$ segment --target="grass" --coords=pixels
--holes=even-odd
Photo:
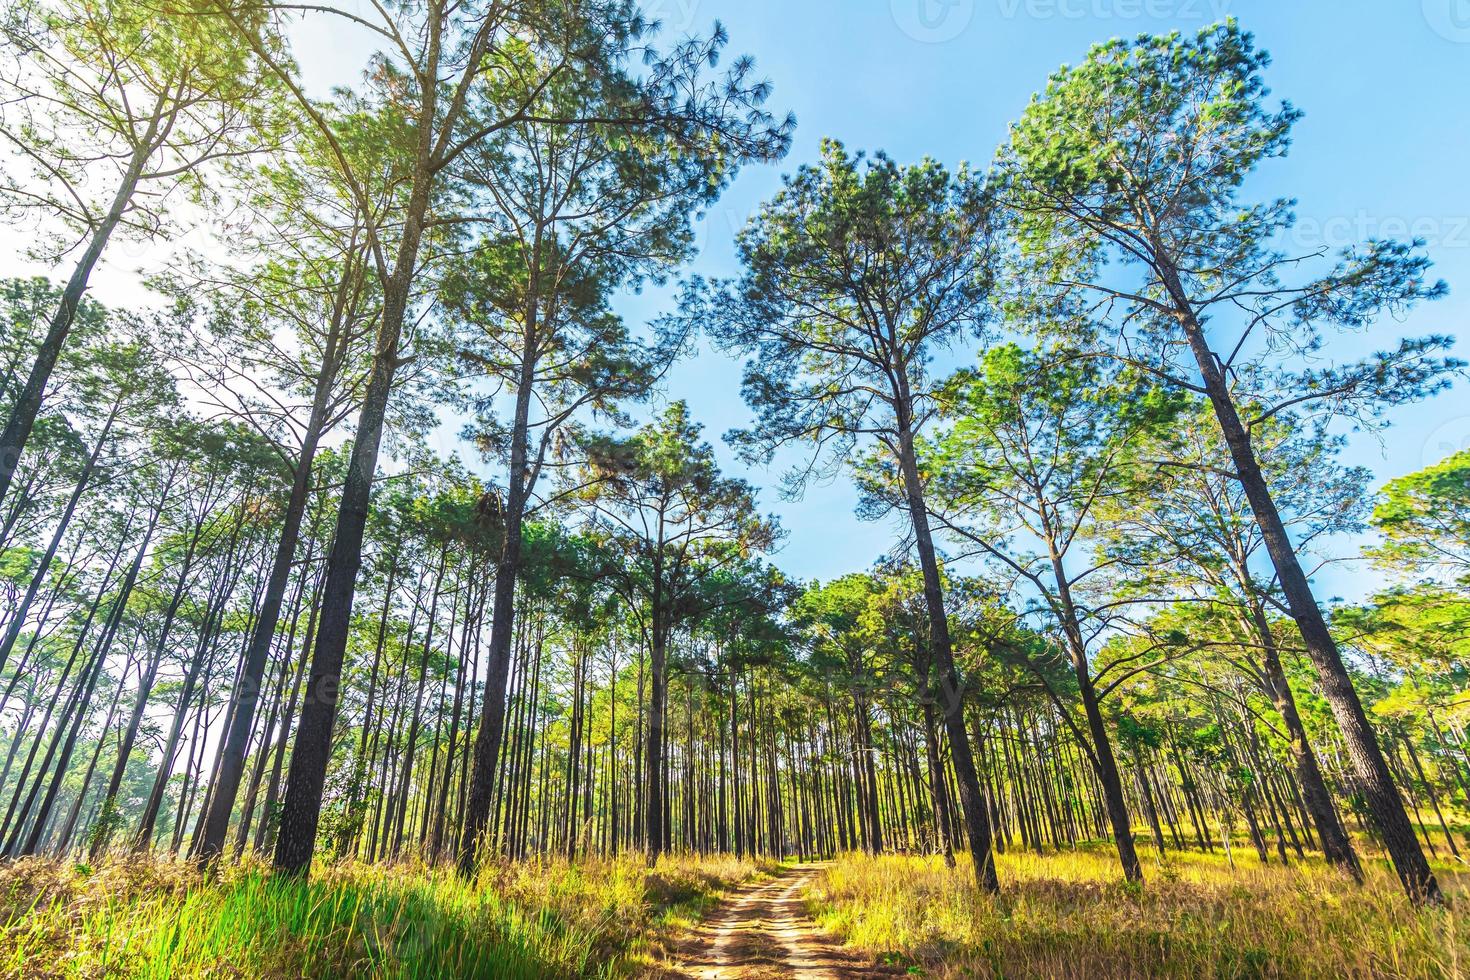
[[[133,857],[90,868],[33,860],[0,866],[0,976],[101,978],[270,977],[609,977],[658,972],[674,942],[736,885],[773,869],[728,858],[672,858],[649,871],[639,859],[531,862],[490,866],[474,884],[423,865],[321,867],[309,882],[275,880],[263,866],[233,866],[209,880],[180,863]],[[1121,883],[1112,850],[1098,847],[1060,855],[1009,854],[998,859],[1005,892],[996,901],[976,895],[967,866],[948,871],[937,857],[848,855],[826,867],[808,899],[819,925],[875,957],[936,977],[1327,977],[1457,978],[1470,975],[1470,875],[1446,865],[1437,868],[1453,899],[1445,910],[1415,910],[1380,860],[1361,889],[1318,862],[1264,866],[1238,853],[1234,870],[1219,855],[1171,854],[1167,865],[1150,864],[1143,888]]]
[[[1221,856],[1171,853],[1168,864],[1147,867],[1143,888],[1122,883],[1111,849],[1097,848],[1059,855],[1011,854],[998,858],[1003,894],[996,900],[978,897],[966,863],[951,871],[936,857],[850,855],[828,867],[808,897],[809,909],[822,927],[882,960],[914,965],[914,971],[941,977],[1188,977],[1457,978],[1470,975],[1470,924],[1465,918],[1470,880],[1449,866],[1436,867],[1452,896],[1446,909],[1417,910],[1404,898],[1390,872],[1377,862],[1362,888],[1319,863],[1261,866],[1251,857],[1230,870]]]
[[[716,902],[724,891],[760,872],[754,864],[727,859],[671,859],[649,872],[639,860],[527,863],[489,867],[474,884],[463,882],[450,871],[407,865],[391,867],[344,865],[319,869],[310,882],[281,881],[257,866],[234,867],[212,881],[177,863],[136,858],[91,869],[35,860],[0,867],[0,975],[31,978],[334,977],[591,977],[625,975],[655,957],[667,938]]]

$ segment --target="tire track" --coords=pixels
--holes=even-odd
[[[798,977],[825,980],[852,977],[903,975],[897,968],[879,966],[854,951],[845,949],[817,928],[805,911],[802,893],[820,871],[822,865],[800,865],[768,882],[737,890],[679,949],[676,963],[666,976],[703,980],[743,980]]]

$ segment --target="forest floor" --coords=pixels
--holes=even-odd
[[[1097,845],[1063,853],[1002,855],[997,862],[1003,890],[997,899],[977,894],[966,862],[948,869],[938,857],[845,855],[830,863],[787,866],[717,857],[671,857],[650,869],[636,858],[504,862],[488,866],[474,883],[425,865],[319,865],[308,882],[273,877],[261,864],[232,865],[207,878],[181,862],[122,855],[92,867],[36,859],[0,864],[0,977],[55,978],[380,978],[478,977],[831,978],[912,974],[931,977],[1190,978],[1279,978],[1458,980],[1470,975],[1470,868],[1445,862],[1434,865],[1450,897],[1444,909],[1415,909],[1381,859],[1367,856],[1368,880],[1361,887],[1314,859],[1262,865],[1253,853],[1147,852],[1144,885],[1122,883],[1111,849]]]
[[[278,878],[260,863],[225,865],[216,877],[203,876],[188,864],[141,855],[118,856],[93,866],[37,859],[0,863],[0,977],[39,978],[389,978],[470,978],[621,977],[644,972],[742,885],[778,873],[778,865],[724,857],[667,857],[651,870],[636,856],[578,861],[549,859],[489,864],[473,883],[460,879],[451,869],[408,862],[395,865],[319,864],[308,881]]]
[[[1470,870],[1461,862],[1432,861],[1448,899],[1443,908],[1415,909],[1381,856],[1364,855],[1367,880],[1360,887],[1313,855],[1284,867],[1273,852],[1270,864],[1261,864],[1253,851],[1237,848],[1232,859],[1220,852],[1171,851],[1161,859],[1151,848],[1145,850],[1145,884],[1122,882],[1112,848],[1096,845],[1058,854],[1009,853],[996,859],[1003,892],[994,899],[976,893],[967,861],[948,869],[938,857],[848,855],[816,874],[806,892],[806,909],[819,927],[852,951],[932,977],[1126,979],[1139,978],[1277,978],[1457,980],[1470,977]]]

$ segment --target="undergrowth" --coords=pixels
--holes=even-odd
[[[89,868],[33,859],[0,866],[0,972],[7,976],[108,978],[251,977],[515,978],[616,976],[632,971],[674,930],[699,915],[725,891],[759,871],[754,864],[732,860],[668,859],[651,872],[638,860],[530,862],[490,866],[471,884],[447,870],[413,865],[390,866],[342,865],[319,868],[308,882],[274,877],[261,865],[232,866],[210,880],[183,864],[138,857]]]
[[[1363,887],[1318,862],[1262,865],[1238,861],[1232,870],[1219,855],[1171,854],[1168,863],[1148,865],[1143,887],[1121,882],[1114,853],[1101,848],[1056,855],[1012,854],[997,859],[1003,894],[997,899],[979,897],[967,862],[950,871],[938,857],[849,855],[828,867],[809,894],[809,908],[821,926],[878,959],[912,965],[914,971],[936,976],[1108,978],[1161,977],[1457,978],[1470,975],[1470,932],[1464,917],[1466,880],[1451,866],[1436,867],[1451,896],[1446,909],[1415,910],[1382,863],[1371,866]]]

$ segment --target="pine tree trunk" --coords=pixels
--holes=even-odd
[[[62,512],[47,548],[40,560],[23,597],[13,615],[0,646],[0,672],[5,667],[37,594],[42,587],[80,499],[89,485],[96,466],[121,407],[120,394],[112,408]]]
[[[665,802],[667,798],[667,776],[663,764],[666,681],[666,643],[661,610],[655,604],[650,647],[650,684],[647,716],[645,773],[648,783],[645,820],[647,861],[650,867],[656,863],[665,846]],[[661,603],[661,595],[656,585],[654,593],[654,603]],[[655,569],[655,575],[661,577],[662,569]]]
[[[398,364],[399,337],[406,310],[411,275],[416,262],[419,227],[412,208],[396,268],[398,280],[386,284],[373,364],[356,430],[347,476],[344,483],[302,712],[293,746],[273,864],[278,871],[305,877],[312,861],[336,719],[342,668],[348,638],[369,504],[388,402]],[[415,195],[427,190],[415,186]]]
[[[457,755],[458,739],[463,707],[463,697],[467,682],[468,650],[474,622],[483,612],[483,598],[477,605],[474,599],[473,573],[465,602],[465,619],[461,633],[460,655],[455,680],[455,690],[451,712],[451,720],[445,757],[445,770],[441,781],[429,846],[430,860],[437,863],[443,852],[446,824],[446,816],[451,780]],[[476,571],[475,565],[470,565],[472,573]],[[472,675],[468,680],[473,683]]]
[[[75,722],[67,738],[57,773],[51,781],[38,813],[32,834],[22,846],[19,837],[41,782],[40,776],[35,780],[5,844],[4,855],[10,857],[34,854],[39,837],[64,777],[80,721],[123,617],[125,608],[162,515],[162,504],[172,486],[172,475],[155,508],[139,549],[121,584],[89,666],[84,668],[62,721],[75,709]],[[41,769],[42,775],[47,771],[62,734],[58,731],[51,742]]]
[[[105,248],[131,203],[146,162],[153,152],[161,119],[162,100],[167,97],[162,95],[142,139],[137,143],[108,211],[94,229],[88,246],[71,274],[27,378],[0,433],[0,502],[6,497],[23,451],[39,416],[46,390],[73,324],[91,275]]]
[[[1438,883],[1425,858],[1372,727],[1306,577],[1256,457],[1249,432],[1241,421],[1224,377],[1199,324],[1190,317],[1185,330],[1197,360],[1238,475],[1258,523],[1289,608],[1317,672],[1321,688],[1342,733],[1357,781],[1406,892],[1418,903],[1439,904],[1443,899]]]
[[[929,781],[929,789],[932,800],[933,818],[936,830],[936,844],[941,852],[948,867],[955,867],[955,860],[949,831],[950,819],[945,779],[942,768],[933,703],[927,699],[922,703],[922,712]]]
[[[930,623],[931,639],[944,718],[959,787],[960,800],[965,819],[970,851],[977,883],[982,892],[995,893],[999,891],[992,851],[991,830],[965,723],[963,694],[955,664],[937,557],[931,534],[909,417],[911,407],[904,391],[899,397],[900,435],[900,465],[924,583],[924,595]]]
[[[219,770],[201,834],[192,846],[199,863],[209,865],[222,853],[244,768],[270,652],[276,634],[307,507],[317,447],[325,422],[327,401],[335,371],[329,371],[328,364],[335,356],[336,341],[331,333],[317,379],[312,408],[295,468],[289,497],[282,519],[282,528],[258,614],[234,693],[232,711],[220,755]]]
[[[1262,664],[1267,684],[1267,694],[1283,719],[1295,776],[1321,845],[1324,857],[1330,863],[1347,871],[1356,879],[1362,881],[1362,872],[1350,839],[1337,814],[1315,753],[1309,741],[1280,659],[1279,653],[1267,625],[1259,637],[1264,645]]]

